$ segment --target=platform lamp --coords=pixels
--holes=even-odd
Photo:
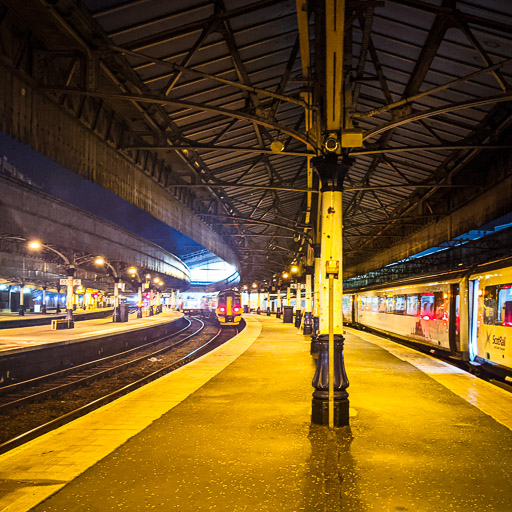
[[[247,297],[247,303],[248,304],[244,305],[244,313],[249,313],[250,311],[250,292],[247,285],[243,285],[243,290],[245,293]]]
[[[58,255],[63,260],[66,265],[67,280],[66,309],[67,313],[66,318],[68,322],[68,328],[74,327],[73,307],[74,297],[73,287],[74,283],[74,277],[76,270],[76,268],[64,254],[50,246],[42,243],[37,240],[28,241],[28,248],[31,250],[40,250],[42,249],[50,251]]]
[[[299,281],[299,267],[294,260],[290,268],[290,273],[292,278],[292,282],[295,286],[295,327],[300,328],[302,315],[301,304],[300,306],[301,297],[301,293]]]
[[[292,283],[296,285],[296,309],[299,309],[299,293],[298,282],[297,277],[299,272],[299,268],[296,264],[292,264],[290,271],[292,282]]]
[[[137,305],[137,318],[142,318],[142,308],[143,304],[142,297],[142,280],[139,275],[137,268],[132,266],[128,268],[128,273],[132,279],[136,279],[138,292]]]
[[[256,311],[259,315],[260,301],[260,294],[257,282],[253,282],[251,286],[251,291],[253,291],[258,290],[257,293],[257,302]],[[249,308],[249,313],[250,311],[250,306]]]
[[[147,273],[145,276],[145,280],[144,289],[148,291],[146,297],[148,298],[148,302],[149,316],[153,316],[153,291],[151,288],[151,274]]]
[[[161,297],[160,292],[161,294],[161,289],[164,284],[160,278],[156,277],[153,280],[154,286],[157,287],[156,290],[157,294],[156,299],[156,312],[157,314],[162,312],[161,305]]]
[[[106,266],[112,273],[114,281],[114,303],[113,318],[113,322],[117,322],[121,321],[120,307],[119,302],[119,292],[120,278],[117,271],[113,265],[112,265],[101,256],[97,256],[94,260],[94,263],[99,266]]]

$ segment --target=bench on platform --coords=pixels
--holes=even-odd
[[[69,320],[65,319],[55,319],[51,321],[51,329],[53,330],[57,330],[74,328],[74,321]]]

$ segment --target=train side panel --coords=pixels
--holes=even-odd
[[[457,282],[441,282],[438,283],[415,285],[372,291],[359,292],[357,296],[357,322],[368,327],[415,341],[447,350],[451,350],[450,335],[450,303],[453,292],[452,284]],[[454,306],[454,313],[458,320],[458,306]],[[455,328],[454,336],[458,335],[458,327]]]

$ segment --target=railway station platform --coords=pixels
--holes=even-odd
[[[0,330],[0,356],[10,353],[35,349],[50,345],[83,341],[103,336],[145,328],[175,320],[183,315],[177,311],[168,311],[157,315],[140,318],[136,318],[136,313],[130,314],[128,322],[113,323],[111,316],[103,318],[79,321],[73,329],[52,330],[50,325],[46,325],[30,327],[6,328]]]
[[[86,416],[0,456],[0,510],[5,511],[186,511],[325,511],[362,512],[369,511],[462,512],[477,511],[510,512],[512,501],[510,470],[512,466],[512,394],[439,361],[373,335],[346,329],[345,359],[349,381],[351,426],[330,431],[325,427],[310,424],[312,381],[315,366],[308,337],[297,334],[297,329],[272,317],[247,315],[247,329],[206,356]]]
[[[50,325],[52,320],[57,319],[63,319],[67,316],[65,311],[58,314],[53,311],[51,311],[46,314],[40,313],[25,313],[25,315],[21,316],[17,313],[9,312],[4,312],[0,313],[0,330],[11,328],[30,327],[41,325]],[[78,310],[74,311],[74,317],[75,321],[81,321],[99,318],[105,318],[112,315],[113,308],[99,308],[92,310]]]

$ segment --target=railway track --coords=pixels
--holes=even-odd
[[[110,356],[92,361],[26,381],[4,386],[0,390],[0,414],[2,418],[3,432],[0,436],[0,453],[5,452],[106,404],[125,394],[182,366],[220,345],[232,336],[197,318],[188,318],[189,323],[184,329],[141,346]]]

